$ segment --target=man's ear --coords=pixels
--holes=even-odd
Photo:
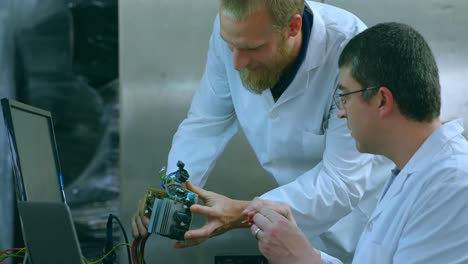
[[[387,87],[383,86],[379,88],[378,93],[378,100],[379,114],[383,117],[390,115],[396,107],[396,103],[394,99],[393,94]]]
[[[291,17],[289,25],[289,36],[291,37],[295,37],[300,31],[301,33],[302,25],[302,16],[298,14],[296,14]]]

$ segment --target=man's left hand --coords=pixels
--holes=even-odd
[[[287,218],[276,210],[269,207],[264,207],[259,209],[258,213],[253,217],[254,223],[251,227],[252,234],[257,238],[259,249],[268,260],[270,264],[290,263],[288,264],[317,263],[322,263],[319,252],[310,244],[301,230],[297,226],[293,220]],[[288,215],[292,217],[292,213]]]

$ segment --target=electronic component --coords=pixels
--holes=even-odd
[[[190,228],[192,220],[192,215],[189,207],[197,202],[197,195],[183,187],[183,183],[189,178],[189,174],[184,168],[184,163],[180,161],[177,162],[178,170],[167,175],[164,174],[164,169],[160,171],[161,184],[164,190],[148,188],[146,195],[144,214],[150,218],[150,222],[148,227],[148,231],[151,235],[153,233],[173,239],[180,240],[184,240],[184,235]]]

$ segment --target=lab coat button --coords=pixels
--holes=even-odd
[[[369,222],[367,226],[368,233],[369,232],[371,232],[373,228],[373,222]]]

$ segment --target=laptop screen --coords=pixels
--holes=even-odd
[[[52,121],[50,112],[37,108],[9,99],[2,99],[1,101],[5,122],[8,132],[13,163],[13,168],[17,190],[17,196],[20,201],[47,202],[64,202],[65,198],[63,190],[63,186]]]

